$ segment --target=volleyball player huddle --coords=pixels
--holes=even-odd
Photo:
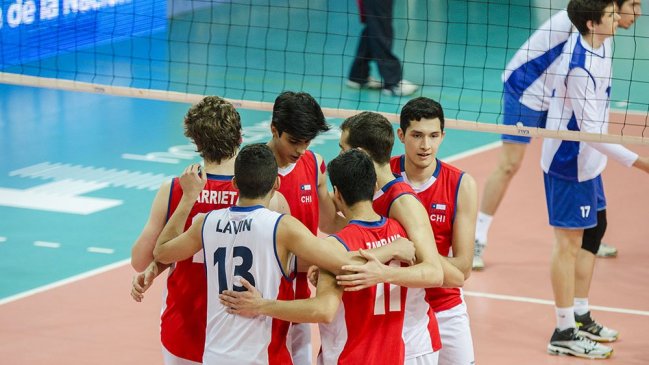
[[[208,97],[190,109],[185,119],[186,135],[194,141],[204,160],[204,168],[194,164],[170,184],[163,186],[154,201],[149,221],[133,248],[133,265],[141,273],[134,277],[132,296],[139,301],[158,273],[170,266],[161,330],[165,364],[312,364],[310,327],[300,327],[301,323],[320,322],[321,347],[318,358],[321,364],[473,364],[474,358],[468,316],[460,288],[470,272],[477,201],[476,184],[470,176],[435,158],[444,136],[444,116],[440,104],[428,98],[414,98],[403,107],[398,135],[407,152],[402,156],[390,157],[395,136],[391,123],[378,113],[363,112],[346,120],[342,125],[341,154],[326,165],[320,156],[307,149],[313,138],[329,128],[317,102],[307,93],[283,92],[275,101],[271,125],[272,139],[266,144],[249,145],[239,151],[241,125],[237,111],[221,98]],[[230,191],[236,198],[212,208],[199,197]],[[311,298],[305,276],[309,265],[319,266],[316,295]],[[323,240],[316,236],[318,229],[331,235]],[[332,193],[327,188],[327,173],[334,188]]]

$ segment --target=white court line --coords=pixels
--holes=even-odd
[[[0,300],[0,305],[2,305],[28,297],[33,295],[53,289],[72,283],[86,279],[125,265],[130,262],[130,257],[129,259],[125,259],[112,264],[108,265],[76,275],[70,277],[59,281],[13,295]]]
[[[56,242],[40,241],[34,241],[33,244],[34,246],[48,248],[60,248],[61,244]]]
[[[88,247],[87,250],[87,252],[94,253],[109,254],[113,254],[115,250],[114,249],[95,247]]]
[[[464,295],[472,297],[484,298],[507,301],[547,305],[553,306],[555,305],[554,301],[534,298],[515,296],[468,291],[463,291]],[[617,313],[645,316],[649,316],[649,311],[636,310],[603,306],[589,305],[590,308],[596,310]]]
[[[495,142],[489,143],[463,152],[446,157],[440,159],[449,163],[457,160],[475,155],[484,152],[500,147],[503,144],[500,140]]]
[[[7,237],[4,237],[0,236],[0,242],[5,242],[7,241]]]

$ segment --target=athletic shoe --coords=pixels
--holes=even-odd
[[[606,327],[593,320],[589,312],[583,315],[575,315],[575,321],[580,335],[582,336],[598,342],[612,342],[617,340],[619,336],[619,332],[615,330]]]
[[[612,348],[600,344],[587,338],[580,336],[576,328],[569,328],[562,331],[555,329],[547,348],[548,353],[555,355],[568,355],[585,358],[594,359],[605,359],[610,357],[613,352]]]
[[[474,251],[474,253],[472,265],[472,270],[479,271],[480,271],[484,269],[484,260],[483,262],[482,255],[484,250],[486,246],[486,244],[478,241],[479,240],[475,240]]]
[[[411,82],[407,80],[402,80],[397,84],[389,88],[383,88],[382,93],[386,95],[397,96],[407,96],[412,94],[417,91],[419,87]]]
[[[601,243],[596,255],[599,257],[610,258],[616,257],[618,253],[618,249],[614,247],[606,244],[605,243]]]
[[[383,87],[382,82],[370,76],[365,83],[361,83],[350,80],[347,80],[346,84],[349,88],[356,89],[364,89],[362,88],[371,89],[380,89]]]

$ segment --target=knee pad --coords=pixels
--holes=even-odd
[[[597,212],[597,226],[584,230],[581,248],[590,252],[596,254],[600,246],[607,227],[606,209]]]

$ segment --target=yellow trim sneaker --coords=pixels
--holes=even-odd
[[[583,315],[575,315],[575,320],[580,335],[582,336],[598,342],[615,342],[619,337],[619,332],[613,329],[608,328],[600,324],[591,318],[590,311]]]
[[[562,331],[555,329],[547,348],[547,353],[554,355],[567,355],[591,359],[605,359],[610,357],[613,353],[613,349],[586,338],[579,335],[577,328],[569,328]]]

